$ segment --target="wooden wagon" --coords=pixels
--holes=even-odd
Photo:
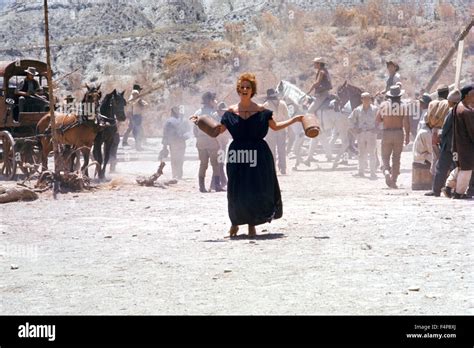
[[[34,67],[39,74],[35,79],[38,81],[42,89],[46,92],[43,97],[48,100],[47,71],[47,67],[46,63],[35,60],[24,59],[11,62],[0,62],[0,177],[9,180],[15,179],[18,167],[24,174],[29,175],[40,162],[38,143],[36,136],[36,126],[39,121],[48,111],[48,107],[36,107],[33,105],[20,112],[19,107],[19,97],[15,95],[15,91],[20,83],[27,75],[25,70],[29,67]]]

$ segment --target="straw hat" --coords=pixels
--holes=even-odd
[[[389,65],[393,65],[396,69],[397,72],[398,70],[399,72],[400,68],[399,64],[392,60],[388,60],[390,61],[386,61],[386,66],[388,67]]]
[[[318,57],[313,59],[313,63],[318,63],[327,64],[326,60],[322,57]]]

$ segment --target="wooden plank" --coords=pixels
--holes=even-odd
[[[456,68],[455,79],[454,88],[459,90],[461,72],[462,68],[463,57],[464,49],[464,40],[459,41],[458,49],[456,63]]]

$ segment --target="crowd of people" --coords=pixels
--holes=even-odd
[[[469,116],[471,99],[468,86],[460,90],[451,90],[445,85],[437,86],[437,99],[433,100],[426,92],[414,101],[407,102],[404,97],[399,65],[391,59],[386,64],[388,74],[385,88],[373,95],[363,90],[360,96],[361,104],[346,113],[351,141],[341,153],[350,154],[353,148],[358,158],[358,170],[354,177],[365,177],[367,169],[371,180],[377,179],[379,164],[387,186],[396,189],[400,170],[401,154],[404,148],[413,139],[413,164],[429,168],[432,175],[432,190],[425,195],[438,197],[442,194],[457,199],[471,197],[474,192],[473,177],[469,170],[472,160],[463,148],[474,145],[474,137],[470,138],[472,131]],[[198,177],[199,189],[202,192],[225,190],[227,181],[223,161],[229,140],[229,134],[222,134],[214,139],[195,126],[193,130],[200,161]],[[301,150],[304,139],[303,128],[292,126],[285,130],[279,131],[268,130],[265,139],[272,153],[277,168],[281,174],[287,174],[287,158],[292,155],[296,157],[295,169],[300,162],[309,166],[314,157],[317,140],[313,140],[308,150],[308,158],[305,162],[301,158]],[[185,142],[190,136],[187,127],[187,119],[174,108],[171,116],[165,123],[163,145],[170,145],[173,177],[180,179],[182,175],[183,157]],[[305,114],[313,114],[319,117],[320,108],[324,105],[332,88],[331,79],[325,60],[320,57],[313,60],[316,71],[316,80],[308,93],[315,91],[315,96],[309,106],[303,107]],[[275,89],[268,89],[262,107],[273,112],[274,121],[280,122],[288,120],[300,106],[291,105],[291,109]],[[198,115],[207,115],[219,123],[227,108],[225,103],[216,101],[216,93],[206,92],[202,97],[202,107],[193,114]],[[212,169],[210,189],[205,185],[205,175],[210,162]],[[378,156],[377,139],[381,139],[381,162]],[[377,102],[381,95],[385,97],[383,101]],[[455,117],[460,120],[454,128]],[[327,154],[328,160],[332,160],[332,154]]]

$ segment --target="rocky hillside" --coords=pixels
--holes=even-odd
[[[149,98],[160,108],[179,103],[194,105],[205,88],[213,88],[221,93],[220,98],[232,102],[235,78],[241,71],[250,70],[258,73],[261,95],[281,79],[293,79],[304,89],[311,83],[312,70],[309,63],[314,56],[326,56],[336,85],[346,80],[373,92],[383,87],[384,59],[391,58],[400,61],[405,88],[412,93],[426,84],[462,26],[467,23],[474,8],[471,1],[434,2],[429,0],[408,2],[399,0],[339,1],[322,0],[318,1],[282,0],[260,1],[226,0],[89,0],[50,0],[50,27],[53,50],[53,66],[57,77],[76,71],[63,80],[60,94],[73,93],[81,95],[80,86],[85,82],[103,82],[106,88],[118,87],[129,90],[131,83],[138,82],[149,88],[160,86]],[[0,61],[23,57],[45,59],[42,1],[4,0],[3,9],[0,13]],[[464,72],[467,80],[472,80],[474,73],[474,40],[472,32],[466,41]],[[451,82],[454,77],[454,67],[450,64],[439,82]]]

